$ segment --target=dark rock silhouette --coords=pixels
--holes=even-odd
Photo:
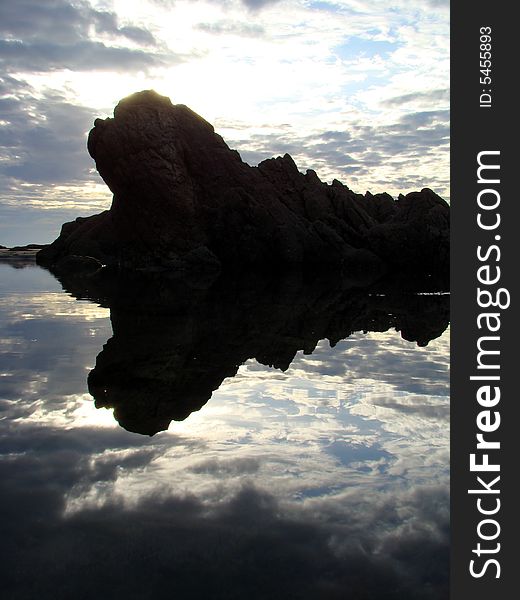
[[[396,202],[387,194],[357,194],[336,180],[330,185],[321,182],[315,172],[300,173],[290,155],[264,161],[257,168],[246,165],[235,150],[231,150],[208,122],[183,105],[172,105],[169,99],[151,91],[142,91],[122,100],[114,109],[114,118],[96,121],[88,140],[88,149],[101,175],[114,194],[111,208],[103,213],[64,224],[57,240],[37,255],[40,264],[53,268],[68,256],[92,257],[104,264],[139,270],[200,270],[215,271],[253,266],[270,270],[291,267],[329,267],[347,273],[369,274],[369,280],[386,272],[403,272],[447,278],[449,250],[449,206],[429,188],[400,197]]]
[[[98,407],[113,407],[115,417],[124,429],[148,435],[167,429],[172,420],[182,420],[205,404],[224,379],[235,375],[240,365],[249,358],[286,371],[299,349],[310,355],[321,339],[327,338],[332,345],[355,332],[397,329],[403,338],[424,345],[444,332],[449,322],[449,295],[411,295],[389,290],[383,295],[380,288],[364,289],[353,288],[350,280],[333,277],[306,277],[301,274],[288,277],[268,278],[258,275],[237,278],[221,277],[211,285],[199,278],[173,280],[157,275],[140,276],[103,269],[91,277],[60,277],[63,287],[78,298],[89,298],[111,308],[113,336],[104,346],[88,379],[88,387]]]

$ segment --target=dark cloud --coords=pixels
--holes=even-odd
[[[49,42],[24,43],[26,42],[0,40],[0,65],[2,61],[12,72],[47,72],[66,69],[77,71],[89,71],[93,70],[104,71],[124,71],[145,70],[150,67],[164,64],[164,59],[140,50],[118,47],[107,46],[103,43],[86,40],[67,45],[59,45]]]
[[[333,600],[343,598],[346,589],[351,597],[378,600],[437,600],[448,593],[449,525],[447,489],[431,487],[394,495],[382,493],[370,500],[350,496],[350,502],[321,503],[318,519],[312,510],[294,506],[287,510],[279,496],[245,484],[217,501],[188,494],[159,492],[147,494],[136,502],[126,502],[124,497],[109,493],[103,502],[82,502],[92,489],[108,491],[119,476],[145,468],[158,455],[148,440],[121,456],[126,440],[107,430],[72,430],[59,432],[21,426],[17,431],[19,443],[0,447],[10,455],[0,462],[0,471],[5,491],[1,496],[3,560],[0,566],[4,597],[37,598],[171,598],[173,588],[177,597],[227,599],[297,598]],[[71,514],[64,511],[70,501],[76,508]],[[110,452],[95,454],[104,448]]]
[[[426,0],[427,4],[428,4],[433,7],[443,7],[448,8],[450,5],[450,0]]]
[[[438,111],[424,111],[412,113],[403,116],[395,127],[396,131],[400,132],[412,130],[413,132],[413,128],[426,127],[432,127],[438,124],[443,124],[445,125],[449,123],[449,110],[440,110]]]
[[[350,139],[350,136],[348,132],[342,132],[331,130],[320,133],[320,138],[323,140],[330,140],[336,142],[340,141],[344,143]]]
[[[233,477],[259,472],[260,467],[260,460],[252,458],[238,458],[223,460],[225,459],[211,458],[197,463],[188,470],[196,474],[208,474],[218,478],[234,476]]]
[[[337,458],[343,465],[351,465],[352,463],[378,461],[382,459],[387,460],[392,458],[392,455],[387,452],[377,444],[370,446],[366,446],[362,444],[353,445],[341,440],[337,440],[325,448],[326,451]]]
[[[384,408],[392,409],[400,412],[404,414],[415,415],[420,417],[434,419],[438,421],[449,421],[450,413],[450,407],[448,402],[432,404],[425,404],[421,398],[417,397],[410,402],[400,401],[393,398],[377,398],[373,400],[372,404]]]
[[[385,104],[390,107],[399,106],[410,103],[414,103],[420,101],[436,102],[449,100],[450,94],[448,89],[439,89],[423,92],[415,92],[393,97],[386,101]]]
[[[139,27],[131,26],[120,27],[118,31],[124,36],[129,39],[139,44],[146,45],[155,45],[156,42],[154,37],[149,31]]]
[[[4,455],[9,453],[14,454],[25,455],[32,465],[36,466],[42,462],[47,462],[52,470],[54,462],[52,458],[57,455],[67,457],[71,467],[63,470],[68,489],[80,481],[114,480],[116,476],[115,470],[118,464],[122,464],[122,456],[113,457],[114,469],[109,475],[107,470],[102,478],[99,474],[93,476],[86,467],[93,455],[106,453],[109,451],[128,450],[127,457],[132,457],[128,466],[135,465],[135,457],[146,455],[147,460],[138,459],[139,467],[151,461],[157,450],[156,445],[152,447],[147,438],[134,436],[121,429],[83,428],[64,430],[13,422],[9,427],[4,427],[0,436],[0,453]],[[107,453],[105,464],[110,462]]]
[[[156,41],[152,33],[143,27],[129,24],[121,25],[115,13],[95,10],[85,0],[72,3],[65,0],[22,0],[18,2],[0,2],[0,64],[5,72],[44,72],[65,69],[78,71],[93,70],[144,70],[153,66],[176,62],[177,57],[135,48],[107,45],[103,41],[91,39],[92,32],[118,42],[132,41],[141,46],[156,47]]]
[[[8,126],[0,127],[0,147],[4,156],[0,169],[4,181],[0,188],[8,185],[10,178],[26,182],[59,184],[93,180],[90,171],[92,163],[86,151],[86,134],[92,125],[95,115],[91,109],[69,103],[61,95],[50,93],[38,98],[33,97],[27,87],[27,94],[20,94],[0,100],[0,117],[8,122]]]
[[[338,149],[338,144],[351,154],[359,154],[363,156],[367,153],[374,155],[382,155],[384,161],[390,158],[402,158],[414,156],[422,156],[432,150],[437,151],[440,146],[447,146],[449,134],[449,111],[425,111],[405,115],[396,123],[383,126],[377,126],[354,123],[349,132],[337,132],[336,138],[332,140],[329,138],[322,141],[320,135],[310,138],[308,144],[311,140],[318,141],[318,152],[322,152],[324,156],[328,156]],[[337,164],[333,159],[331,164]]]
[[[401,172],[411,171],[410,178],[402,177],[392,181],[393,186],[400,186],[400,190],[415,189],[448,185],[447,181],[428,181],[414,178],[413,173],[417,172],[417,165],[426,157],[433,157],[448,149],[450,132],[449,115],[448,109],[438,111],[420,111],[405,115],[393,124],[378,126],[356,122],[349,125],[349,130],[327,131],[308,136],[300,136],[295,132],[257,134],[250,137],[248,143],[251,149],[240,149],[240,143],[228,140],[233,146],[238,148],[243,158],[251,164],[257,164],[262,160],[276,155],[291,154],[296,161],[300,169],[313,168],[319,173],[319,165],[324,164],[330,169],[336,167],[341,179],[341,172],[345,175],[348,183],[354,175],[354,181],[370,177],[375,167],[387,166],[390,162]],[[372,190],[376,192],[386,190],[389,184],[381,181],[382,189]],[[365,192],[361,189],[353,191]]]
[[[88,39],[90,34],[90,28],[94,27],[97,33],[104,33],[116,37],[125,37],[136,41],[140,40],[147,44],[155,43],[153,36],[149,31],[141,27],[133,26],[120,26],[115,13],[95,10],[84,0],[73,2],[66,0],[18,0],[14,2],[0,2],[0,34],[4,35],[6,39],[23,40],[27,42],[35,41],[51,40],[55,43],[65,45]]]
[[[89,16],[89,9],[87,4],[83,2],[75,6],[65,0],[17,0],[16,2],[4,1],[0,3],[0,32],[5,39],[30,41],[51,39],[58,43],[66,44],[87,37],[89,23],[93,21]]]

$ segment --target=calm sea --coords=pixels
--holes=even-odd
[[[37,267],[16,268],[0,264],[1,545],[3,549],[0,580],[4,598],[103,599],[150,598],[419,600],[447,598],[449,554],[449,331],[424,323],[440,310],[430,296],[416,297],[403,315],[401,299],[360,298],[337,312],[335,301],[311,300],[299,292],[292,310],[276,305],[276,294],[208,295],[197,288],[169,295],[184,300],[169,311],[170,299],[137,307],[123,300],[77,300],[83,294],[66,292],[52,275]],[[421,311],[422,329],[433,331],[431,341],[406,341],[394,327],[416,331],[415,311]],[[343,339],[311,341],[323,331],[342,332]],[[259,328],[252,333],[251,314]]]

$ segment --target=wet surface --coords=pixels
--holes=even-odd
[[[115,281],[63,283],[37,267],[16,269],[0,264],[0,362],[2,506],[3,586],[9,598],[296,598],[439,599],[448,597],[449,529],[449,363],[448,296],[383,294],[286,278],[261,285],[255,280],[208,285],[199,282]]]

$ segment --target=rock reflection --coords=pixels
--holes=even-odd
[[[114,416],[123,428],[140,434],[151,435],[168,428],[172,420],[183,420],[206,403],[226,378],[234,376],[242,363],[252,358],[263,364],[286,371],[298,351],[311,354],[320,340],[328,339],[332,345],[356,332],[383,332],[395,327],[403,338],[423,346],[443,333],[449,322],[449,297],[445,295],[422,295],[400,292],[393,288],[356,287],[354,281],[338,281],[326,276],[319,280],[301,275],[268,278],[251,276],[221,278],[215,282],[205,282],[194,278],[170,279],[115,273],[102,270],[94,276],[60,279],[64,288],[78,298],[88,298],[110,308],[113,336],[98,355],[95,367],[89,374],[88,387],[97,407],[114,407]]]

